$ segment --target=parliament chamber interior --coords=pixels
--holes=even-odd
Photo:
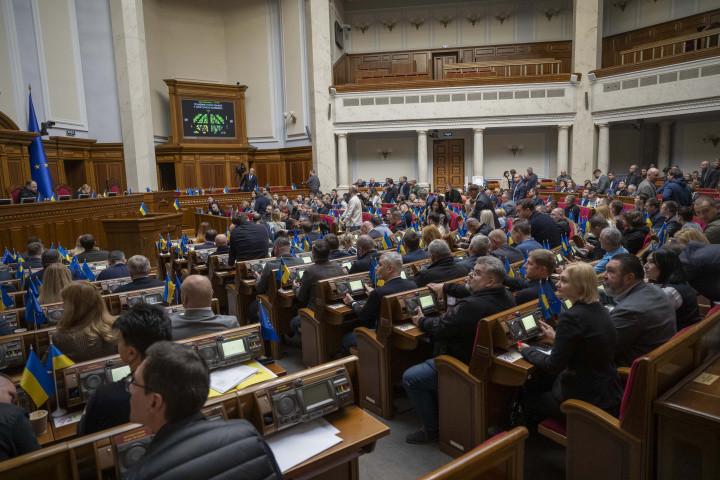
[[[0,479],[103,479],[549,479],[647,480],[720,479],[720,0],[1,0],[0,10]]]

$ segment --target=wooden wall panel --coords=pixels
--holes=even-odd
[[[184,183],[185,188],[193,188],[190,186],[197,186],[197,181],[195,173],[195,167],[194,163],[184,162],[182,164]]]

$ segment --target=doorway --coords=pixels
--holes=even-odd
[[[454,64],[458,62],[458,56],[457,52],[453,53],[441,52],[443,53],[439,53],[433,54],[433,79],[440,80],[444,78],[443,71],[443,65]]]
[[[464,184],[465,174],[464,176],[465,164],[464,139],[453,139],[449,140],[434,140],[433,145],[433,171],[434,187],[436,191],[444,191],[444,187],[449,183],[454,187],[460,187]]]

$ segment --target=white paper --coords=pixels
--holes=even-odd
[[[243,365],[237,366],[215,371],[210,374],[210,388],[222,394],[233,388],[244,381],[251,376],[258,373],[259,369]]]
[[[515,351],[509,351],[507,352],[502,354],[497,357],[498,359],[506,361],[511,363],[516,361],[522,358],[522,356],[519,352]]]
[[[340,432],[322,417],[313,421],[299,424],[266,439],[282,472],[284,472],[341,442],[341,438],[335,434]]]

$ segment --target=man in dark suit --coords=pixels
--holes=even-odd
[[[31,276],[32,280],[37,284],[41,284],[44,277],[45,268],[54,263],[62,263],[63,258],[57,250],[44,250],[42,254],[40,270],[33,272]],[[81,274],[76,271],[71,271],[72,280],[82,280]],[[30,276],[25,281],[23,289],[27,289]]]
[[[384,285],[373,289],[366,285],[368,296],[367,300],[363,306],[347,293],[343,301],[354,310],[362,326],[375,331],[380,314],[381,301],[385,296],[417,288],[416,283],[412,280],[401,278],[402,266],[402,257],[396,252],[386,252],[381,255],[376,271],[377,279],[385,281]],[[349,352],[350,348],[357,346],[357,338],[352,330],[343,336],[342,342],[345,350]]]
[[[710,165],[708,161],[703,161],[701,164],[701,170],[699,183],[698,188],[714,189],[717,185],[718,181],[719,170]]]
[[[475,235],[470,242],[468,250],[469,257],[466,259],[457,263],[463,266],[469,272],[473,270],[478,258],[487,255],[491,248],[491,241],[487,236],[479,234],[481,235]]]
[[[532,200],[526,199],[519,203],[517,208],[519,218],[527,219],[530,223],[533,238],[542,245],[545,241],[549,242],[550,248],[554,248],[561,245],[560,233],[553,219],[548,214],[540,213],[535,210],[535,206]]]
[[[399,179],[398,188],[399,194],[400,196],[401,194],[406,201],[409,197],[410,189],[410,184],[409,184],[406,176],[401,176]]]
[[[22,455],[39,450],[41,448],[29,420],[27,410],[15,404],[17,400],[17,388],[11,378],[4,374],[0,374],[0,462]]]
[[[23,264],[23,269],[35,269],[44,268],[42,264],[42,255],[44,251],[44,248],[42,244],[38,242],[34,242],[27,245],[28,259]]]
[[[445,202],[448,203],[456,203],[454,204],[462,203],[462,197],[460,193],[452,187],[452,185],[448,183],[445,187]]]
[[[550,275],[555,272],[556,264],[555,256],[551,251],[544,249],[538,249],[530,252],[524,268],[526,273],[524,278],[517,276],[508,276],[503,283],[513,292],[515,292],[515,299],[518,305],[526,303],[535,300],[539,299],[540,281],[546,282],[550,281]]]
[[[388,179],[385,192],[383,198],[383,203],[391,203],[392,201],[397,199],[398,191],[397,187],[393,183],[392,179]]]
[[[533,172],[533,168],[532,167],[528,167],[526,171],[527,172],[525,176],[526,189],[528,190],[536,188],[538,184],[538,176]]]
[[[638,168],[637,165],[631,165],[629,169],[629,173],[626,179],[626,186],[633,185],[638,186],[642,180],[641,176],[638,172]]]
[[[215,239],[217,235],[217,231],[214,229],[208,229],[205,234],[205,243],[201,244],[195,246],[195,250],[199,250],[210,249],[215,248]]]
[[[421,237],[419,233],[412,229],[406,231],[403,236],[403,242],[406,252],[406,254],[402,256],[403,263],[410,263],[431,258],[429,254],[426,250],[419,248]]]
[[[210,281],[207,277],[200,275],[190,275],[182,282],[181,295],[181,304],[185,307],[185,311],[171,315],[172,329],[172,340],[178,340],[206,334],[218,332],[239,326],[237,318],[233,316],[215,314],[211,308],[213,289]]]
[[[123,363],[129,366],[133,373],[145,358],[146,351],[154,342],[172,340],[172,324],[164,308],[155,305],[139,304],[126,311],[114,322],[113,327],[118,333],[118,352]],[[124,424],[129,422],[130,404],[130,395],[126,389],[124,378],[115,382],[102,384],[90,398],[77,428],[79,436],[87,435]]]
[[[265,214],[268,206],[272,205],[272,201],[267,197],[267,191],[265,187],[261,187],[256,198],[255,203],[254,210],[261,214]]]
[[[566,195],[566,205],[564,213],[567,218],[571,219],[576,223],[580,221],[580,213],[581,213],[580,209],[576,204],[576,197],[573,195]]]
[[[77,255],[78,261],[81,265],[84,262],[95,262],[106,261],[108,258],[108,252],[95,247],[95,241],[93,235],[89,234],[85,234],[79,237],[80,246],[85,250]]]
[[[255,174],[254,168],[250,168],[248,173],[244,175],[240,185],[240,189],[247,191],[254,191],[257,187],[257,178]]]
[[[428,247],[428,251],[430,255],[431,263],[425,269],[418,272],[415,276],[415,281],[419,287],[425,286],[429,283],[434,283],[443,282],[463,277],[467,275],[467,269],[462,265],[456,263],[448,245],[444,240],[437,239],[432,241]]]
[[[228,239],[226,235],[222,234],[215,235],[215,248],[216,248],[215,252],[211,253],[210,256],[216,256],[220,255],[229,254],[229,250]]]
[[[108,257],[108,267],[95,276],[97,281],[128,277],[131,276],[125,262],[125,256],[123,252],[118,250],[109,252]]]
[[[130,283],[120,286],[112,293],[120,293],[146,289],[162,286],[164,285],[164,281],[162,280],[150,278],[149,275],[151,268],[149,259],[141,255],[135,255],[128,260],[128,268],[130,276],[132,280]]]
[[[348,273],[351,274],[366,272],[370,270],[371,261],[373,258],[377,261],[380,255],[377,250],[373,239],[367,235],[360,235],[356,241],[356,245],[358,258],[352,265]]]
[[[491,244],[490,255],[499,259],[504,263],[506,259],[510,264],[525,260],[524,254],[515,246],[507,244],[507,235],[500,229],[495,229],[488,234],[489,239]]]
[[[377,182],[375,182],[374,178],[370,178],[366,185],[369,188],[374,187],[378,187],[381,185]]]
[[[229,265],[234,266],[237,261],[267,258],[268,255],[269,233],[267,229],[264,225],[252,223],[248,221],[244,213],[238,213],[232,219],[232,223],[236,226],[231,230],[230,239]]]
[[[525,198],[527,193],[527,189],[521,175],[516,173],[513,178],[513,181],[510,185],[511,200],[517,204],[521,200]]]
[[[596,191],[598,194],[606,194],[609,188],[610,182],[609,177],[601,173],[601,169],[597,169],[592,173],[597,180],[597,184]]]
[[[37,183],[31,180],[25,183],[25,187],[20,190],[17,199],[17,203],[21,203],[22,198],[38,198],[38,190]]]
[[[389,227],[392,233],[396,233],[400,231],[404,230],[408,227],[405,222],[404,215],[398,210],[394,210],[390,215],[390,222]]]

